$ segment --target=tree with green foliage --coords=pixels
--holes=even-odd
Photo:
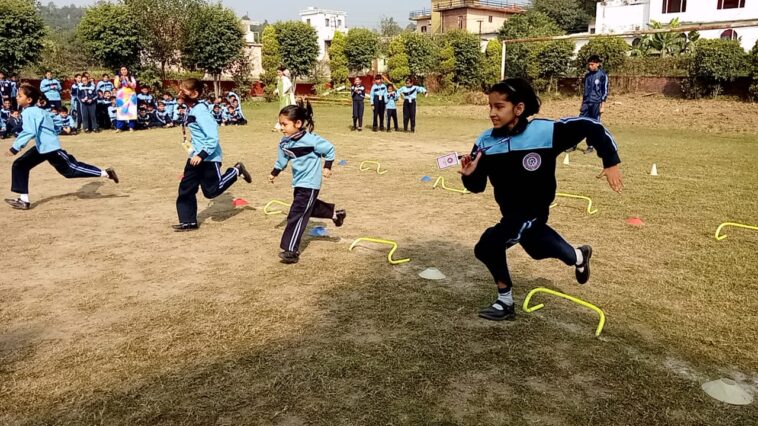
[[[538,91],[554,89],[557,87],[557,78],[567,73],[570,66],[573,53],[573,44],[564,40],[508,44],[506,48],[506,77],[522,77],[530,81]],[[530,10],[526,13],[512,17],[500,32],[500,39],[514,39],[563,35],[563,31],[552,19],[545,14],[536,10]]]
[[[483,72],[482,68],[483,60],[483,55],[480,49],[480,41],[478,36],[462,30],[456,30],[445,33],[441,40],[444,46],[452,49],[454,57],[454,74],[452,80],[456,88],[463,87],[470,89],[480,88],[483,78]]]
[[[279,22],[273,25],[276,29],[276,36],[278,43],[282,62],[291,73],[293,84],[299,76],[304,76],[308,75],[312,72],[317,60],[319,53],[318,37],[315,29],[311,26],[304,22],[296,21],[288,21],[284,22]]]
[[[261,80],[264,86],[265,97],[268,102],[275,100],[275,96],[277,73],[277,68],[283,64],[279,42],[278,41],[276,27],[273,25],[267,25],[263,31],[261,36],[262,42],[262,64],[264,72],[261,76]]]
[[[439,60],[440,51],[438,46],[430,36],[414,32],[406,32],[401,35],[405,48],[406,55],[408,56],[408,64],[410,75],[415,78],[420,78],[430,73],[434,72]]]
[[[533,7],[535,10],[543,13],[549,17],[564,31],[568,33],[584,32],[587,31],[587,27],[590,17],[580,5],[580,0],[533,0]]]
[[[496,39],[488,41],[485,52],[484,69],[484,82],[487,86],[500,82],[502,62],[502,43]]]
[[[617,69],[623,68],[627,58],[627,53],[631,47],[626,41],[619,37],[609,36],[603,36],[592,39],[585,45],[580,48],[576,58],[575,65],[578,72],[583,72],[586,68],[588,59],[593,55],[597,55],[602,61],[602,66],[605,71],[610,73]]]
[[[709,39],[701,39],[695,44],[693,54],[688,66],[688,80],[685,86],[685,94],[690,97],[711,96],[716,96],[721,93],[724,84],[731,82],[740,77],[749,76],[751,71],[748,56],[737,40]]]
[[[59,31],[74,30],[82,18],[86,10],[86,7],[81,7],[71,4],[72,5],[58,7],[53,2],[49,2],[46,6],[40,6],[39,9],[40,15],[47,26],[52,30],[57,32]]]
[[[192,69],[200,69],[213,76],[214,84],[214,89],[217,95],[220,93],[220,76],[222,72],[229,69],[235,60],[244,54],[244,34],[241,24],[233,10],[223,7],[220,3],[213,5],[203,5],[193,10],[189,20],[182,58],[183,65]]]
[[[32,0],[0,0],[0,70],[9,73],[15,73],[23,67],[36,63],[39,59],[44,46],[43,41],[46,33],[43,21],[36,9],[36,3]]]
[[[403,32],[403,28],[395,21],[393,17],[389,17],[383,16],[380,21],[379,27],[380,33],[382,37],[395,37]]]
[[[377,56],[379,52],[380,40],[377,34],[367,29],[361,28],[353,28],[348,31],[346,40],[345,49],[349,69],[356,72],[360,72],[366,69],[370,69],[372,62]]]
[[[754,46],[751,51],[750,55],[752,83],[749,90],[751,98],[754,100],[758,99],[758,42],[757,40]]]
[[[192,15],[203,9],[205,5],[202,0],[124,0],[133,19],[139,23],[138,27],[141,31],[141,37],[144,53],[149,61],[160,65],[161,78],[165,78],[167,67],[180,64],[180,57],[178,53],[183,49],[185,41],[190,37],[189,30]]]
[[[115,71],[122,66],[133,68],[139,65],[142,48],[139,26],[129,14],[127,6],[123,4],[107,3],[100,3],[87,9],[76,31],[76,37],[81,43],[87,54],[108,68]]]
[[[329,67],[332,81],[335,87],[345,84],[349,75],[349,71],[347,66],[348,62],[345,54],[346,36],[341,32],[337,31],[334,35],[329,51]]]
[[[456,67],[456,57],[454,48],[450,45],[442,45],[440,49],[440,59],[438,67],[438,72],[441,78],[440,83],[442,88],[448,91],[454,91],[456,85],[454,80]]]
[[[400,36],[395,38],[389,43],[388,50],[388,58],[387,65],[389,77],[391,81],[398,82],[402,81],[411,75],[408,56],[406,52],[404,37]]]

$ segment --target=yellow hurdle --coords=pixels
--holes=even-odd
[[[567,193],[556,193],[556,197],[561,197],[579,199],[586,200],[588,203],[587,207],[587,211],[590,215],[594,214],[599,210],[591,208],[593,203],[591,198],[585,196]],[[551,208],[557,205],[555,202],[550,205]]]
[[[462,189],[450,188],[445,185],[445,180],[443,176],[439,176],[441,177],[438,177],[433,186],[433,188],[437,188],[439,186],[443,189],[448,191],[455,192],[463,194],[467,194],[471,192],[465,189],[466,188]]]
[[[600,318],[598,326],[595,333],[596,337],[600,335],[605,323],[605,313],[599,308],[592,304],[572,296],[549,289],[543,287],[539,287],[530,291],[525,299],[522,307],[525,312],[530,313],[540,309],[544,307],[544,304],[539,304],[532,307],[528,307],[530,301],[533,295],[537,293],[545,293],[560,297],[588,308],[596,312]]]
[[[362,171],[372,170],[372,168],[368,167],[364,167],[364,165],[371,164],[377,165],[376,166],[376,170],[375,168],[376,173],[380,175],[384,174],[389,170],[384,170],[380,171],[381,167],[380,163],[376,161],[362,161],[359,166],[359,170]]]
[[[719,241],[723,240],[723,239],[727,238],[727,235],[719,235],[722,229],[727,226],[730,226],[754,230],[758,230],[758,226],[755,226],[738,223],[730,222],[727,222],[720,224],[715,233],[715,239]]]
[[[408,258],[394,260],[392,257],[398,247],[397,243],[393,241],[389,240],[378,239],[367,237],[362,237],[357,239],[353,242],[349,248],[349,251],[352,251],[355,246],[361,241],[367,241],[376,243],[383,244],[391,245],[392,247],[387,256],[388,262],[393,265],[401,264],[406,263],[412,260]]]
[[[291,205],[285,202],[276,199],[269,202],[265,205],[263,210],[266,215],[272,215],[281,214],[284,212],[281,210],[269,210],[269,207],[273,204],[278,204],[286,207],[290,207]]]

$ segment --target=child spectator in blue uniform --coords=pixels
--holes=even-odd
[[[7,100],[3,100],[2,104],[2,108],[0,108],[0,117],[3,121],[7,121],[10,117],[13,110],[12,106],[11,101],[6,99]]]
[[[375,133],[377,130],[377,124],[379,124],[379,130],[384,131],[384,118],[386,103],[387,88],[383,81],[383,77],[378,74],[375,77],[375,81],[370,92],[370,102],[372,107],[373,113],[372,129]]]
[[[582,104],[580,108],[580,117],[587,117],[599,121],[604,109],[604,105],[607,99],[609,86],[607,74],[601,68],[602,62],[598,55],[592,55],[588,60],[587,66],[588,70],[583,79],[583,97]],[[593,152],[595,148],[588,142],[585,154]],[[567,149],[569,152],[575,150],[576,146]]]
[[[23,108],[23,129],[5,156],[12,157],[19,153],[31,140],[35,138],[35,146],[28,149],[12,164],[12,184],[11,191],[18,194],[18,197],[5,200],[10,206],[17,209],[26,210],[31,207],[28,184],[31,169],[46,161],[52,165],[60,174],[67,178],[84,178],[101,177],[110,179],[118,184],[119,180],[114,170],[110,168],[103,170],[97,167],[77,161],[73,156],[61,148],[58,136],[55,132],[52,119],[49,113],[36,106],[42,94],[37,88],[27,84],[22,84],[19,88],[17,98],[18,105]]]
[[[85,133],[88,133],[94,131],[99,131],[96,114],[97,96],[95,85],[89,81],[89,79],[86,75],[82,77],[82,81],[78,88],[78,94],[79,104],[81,108],[82,116],[82,127]]]
[[[386,106],[387,120],[387,132],[390,132],[392,127],[391,120],[394,120],[394,130],[399,132],[398,124],[398,120],[396,102],[399,98],[398,94],[395,90],[395,86],[391,83],[387,85],[387,102]]]
[[[212,108],[212,114],[214,119],[219,126],[224,125],[224,119],[225,115],[226,115],[224,111],[222,111],[221,106],[218,104],[214,104]]]
[[[166,109],[162,100],[158,104],[157,110],[154,111],[154,123],[156,127],[165,127],[163,128],[175,127],[171,116]]]
[[[138,106],[154,105],[154,97],[150,93],[150,88],[146,86],[142,86],[138,95],[137,93]]]
[[[62,85],[58,80],[53,78],[53,75],[51,71],[46,71],[45,78],[41,80],[40,87],[41,92],[43,93],[48,100],[48,107],[54,107],[59,110],[61,106],[61,97]]]
[[[313,133],[314,127],[312,107],[308,103],[306,107],[295,105],[287,106],[280,111],[279,122],[284,137],[280,141],[276,163],[268,180],[273,183],[275,179],[288,164],[292,162],[292,184],[294,188],[294,198],[287,219],[287,224],[279,246],[283,250],[279,255],[283,263],[291,264],[299,261],[299,246],[310,217],[332,219],[336,226],[341,227],[346,217],[346,210],[335,210],[334,204],[325,203],[318,198],[323,177],[328,178],[333,174],[331,170],[335,157],[335,147],[328,141]],[[322,168],[322,157],[325,161]]]
[[[170,93],[166,92],[163,95],[162,103],[163,102],[164,103],[166,112],[168,113],[169,117],[173,117],[174,113],[176,109],[177,102],[176,101]]]
[[[408,131],[409,122],[411,127],[411,132],[415,132],[416,125],[417,97],[420,93],[426,94],[427,92],[425,88],[414,84],[412,79],[410,77],[406,79],[406,85],[398,90],[398,94],[403,97],[403,117],[404,131]]]
[[[362,131],[363,124],[364,108],[365,107],[364,102],[366,95],[366,90],[360,78],[356,77],[350,90],[352,101],[352,113],[353,125],[352,130]]]
[[[4,104],[5,100],[11,101],[12,87],[10,80],[6,80],[6,76],[4,72],[0,71],[0,98]]]
[[[558,120],[534,119],[530,121],[529,117],[539,112],[540,102],[530,84],[526,80],[511,78],[494,85],[489,91],[490,119],[494,127],[480,134],[470,155],[463,156],[461,171],[464,187],[475,194],[483,192],[489,180],[493,188],[494,196],[502,215],[500,222],[484,232],[474,249],[475,256],[488,268],[497,286],[498,298],[488,307],[481,310],[478,316],[491,320],[515,320],[512,292],[512,283],[506,260],[506,250],[519,243],[530,257],[536,259],[555,258],[574,268],[578,284],[584,284],[589,280],[592,249],[588,244],[575,249],[547,224],[550,206],[554,199],[557,185],[555,173],[556,157],[567,148],[586,138],[596,147],[604,168],[603,173],[612,189],[620,193],[623,186],[619,166],[620,161],[615,141],[607,130],[596,120],[579,117]]]
[[[109,95],[112,91],[113,93],[114,86],[113,82],[110,78],[107,73],[103,75],[101,80],[97,82],[96,89],[98,92],[102,92],[104,95],[107,91]]]
[[[176,202],[179,219],[179,223],[173,226],[174,230],[178,232],[194,230],[198,229],[196,192],[200,188],[206,198],[212,199],[220,195],[233,185],[240,175],[248,183],[252,183],[252,178],[242,162],[237,163],[222,174],[221,170],[222,152],[219,140],[218,127],[211,114],[208,104],[200,100],[203,94],[203,83],[196,79],[189,79],[182,82],[179,96],[182,103],[186,103],[189,109],[183,124],[183,130],[188,128],[191,136],[191,147],[188,153],[189,157],[185,166],[183,176],[179,186],[178,197]]]
[[[17,110],[13,110],[8,120],[5,121],[5,131],[2,136],[6,138],[13,136],[17,136],[21,132],[22,128],[23,122],[20,112]]]
[[[63,105],[60,112],[61,128],[60,135],[76,135],[76,123],[73,117],[68,114],[68,109]]]
[[[117,112],[118,108],[116,104],[117,99],[116,96],[110,96],[110,103],[107,110],[108,114],[108,118],[110,123],[110,127],[114,129],[118,132],[117,123]]]

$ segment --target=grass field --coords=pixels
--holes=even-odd
[[[46,164],[34,170],[31,181],[32,210],[20,212],[0,206],[2,245],[0,289],[0,424],[209,425],[266,424],[296,425],[419,424],[652,425],[758,425],[758,405],[730,406],[707,397],[699,387],[706,381],[730,376],[755,393],[758,385],[758,232],[727,228],[728,239],[716,242],[713,231],[724,220],[758,225],[758,105],[719,101],[685,102],[652,97],[616,97],[603,117],[619,143],[626,188],[620,196],[597,178],[601,162],[595,155],[571,154],[571,165],[558,165],[559,191],[590,195],[599,213],[588,216],[581,201],[559,199],[549,223],[572,243],[594,246],[592,280],[583,287],[576,286],[572,269],[555,260],[533,261],[517,246],[508,252],[518,305],[530,289],[543,286],[580,297],[600,306],[609,318],[601,337],[595,338],[596,314],[557,298],[538,296],[547,307],[506,324],[477,319],[477,310],[492,301],[496,291],[486,270],[473,256],[473,247],[483,230],[500,219],[490,188],[482,195],[449,193],[419,180],[423,175],[447,177],[449,186],[461,187],[455,170],[437,171],[435,157],[453,151],[466,151],[488,123],[485,106],[421,106],[417,134],[350,132],[348,107],[316,106],[317,132],[336,144],[338,160],[348,160],[323,187],[322,198],[349,211],[344,228],[313,220],[310,226],[328,226],[329,238],[306,238],[299,265],[281,265],[277,256],[284,216],[266,216],[261,209],[270,199],[291,200],[290,173],[285,171],[273,186],[265,180],[272,167],[279,136],[271,132],[276,107],[255,103],[247,109],[251,126],[220,129],[227,166],[243,159],[255,175],[252,186],[241,182],[213,202],[200,198],[200,231],[174,234],[176,190],[184,162],[178,129],[125,134],[104,133],[63,139],[64,148],[83,161],[116,168],[123,182],[118,185],[102,180],[65,180]],[[362,235],[397,240],[399,257],[412,257],[410,264],[390,266],[383,246],[363,245],[348,253],[349,243]],[[577,99],[546,102],[542,115],[556,118],[577,112]],[[357,170],[361,160],[378,160],[389,172],[383,175]],[[427,267],[437,267],[449,277],[442,281],[425,281],[416,274]],[[0,182],[10,183],[10,159],[0,159]],[[646,224],[638,228],[624,222],[627,217],[640,217]],[[236,196],[250,201],[246,208],[232,208]],[[647,175],[654,162],[661,176]]]

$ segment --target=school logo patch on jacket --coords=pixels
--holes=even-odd
[[[536,171],[541,165],[542,159],[541,161],[541,156],[537,153],[532,152],[523,157],[522,163],[523,167],[528,171]]]

